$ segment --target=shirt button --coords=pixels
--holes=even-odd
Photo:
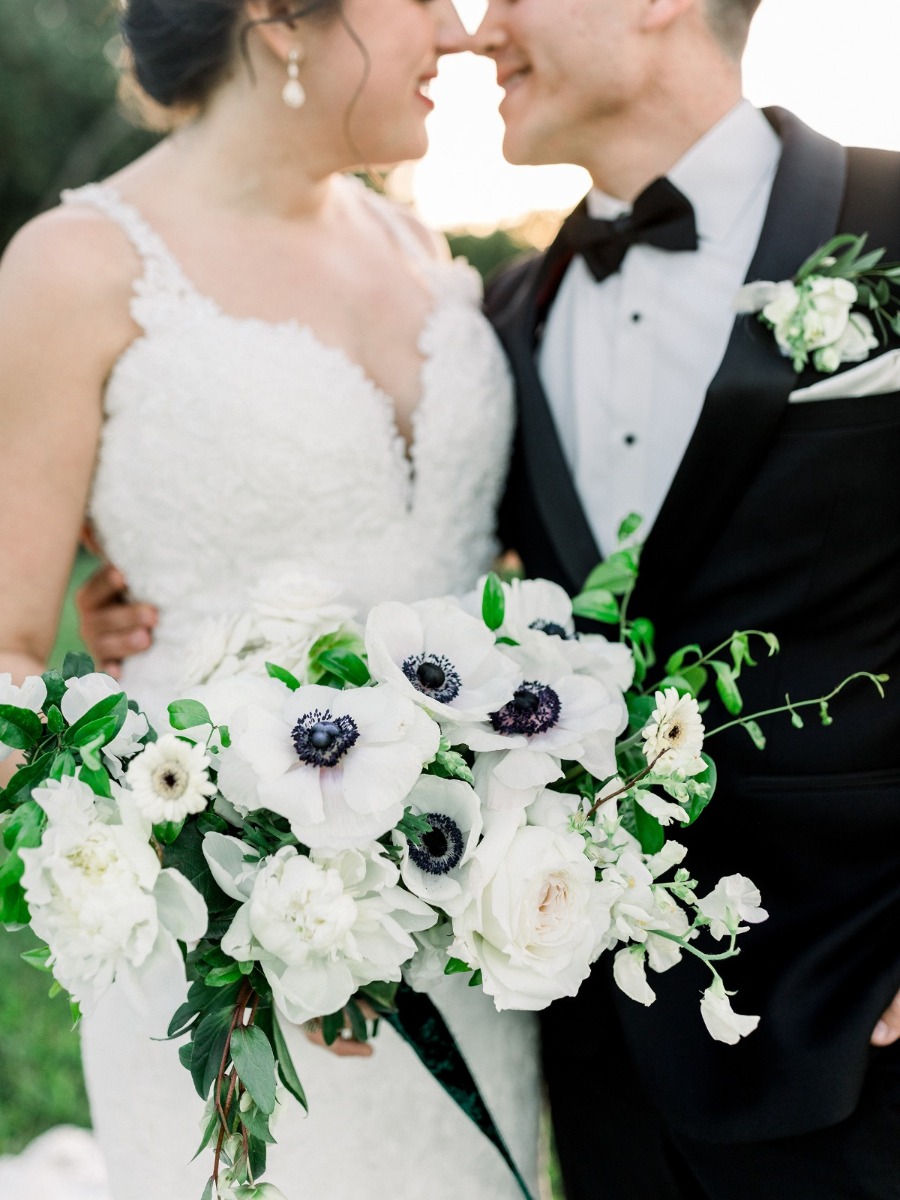
[[[637,435],[633,433],[626,433],[623,439],[625,444],[631,446],[637,443]]]
[[[634,323],[639,323],[642,319],[642,314],[639,312],[632,312],[630,320]]]

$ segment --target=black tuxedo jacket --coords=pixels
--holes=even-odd
[[[720,771],[716,799],[695,827],[679,834],[703,891],[725,873],[742,872],[759,884],[770,919],[742,937],[742,955],[724,966],[726,986],[737,987],[736,1011],[762,1014],[759,1030],[734,1048],[711,1042],[697,1004],[709,977],[691,961],[651,980],[658,1002],[646,1010],[614,991],[603,959],[577,999],[554,1005],[545,1016],[546,1069],[557,1097],[587,1075],[598,1111],[615,1101],[615,1081],[606,1095],[586,1044],[601,1046],[612,1020],[671,1128],[711,1141],[732,1142],[783,1136],[837,1123],[855,1109],[870,1058],[870,1030],[900,984],[900,392],[788,405],[789,392],[820,377],[811,371],[799,380],[769,331],[750,316],[739,319],[665,503],[645,543],[640,581],[629,612],[654,620],[661,659],[680,645],[699,642],[709,649],[740,627],[771,630],[781,639],[782,653],[747,673],[743,687],[748,713],[823,692],[861,668],[893,676],[884,701],[869,684],[853,684],[833,705],[834,725],[823,729],[812,708],[804,730],[793,729],[786,715],[764,721],[768,747],[759,753],[741,729],[708,743]],[[533,356],[544,306],[566,266],[565,252],[557,241],[546,254],[515,264],[489,288],[488,311],[509,355],[519,388],[519,424],[503,519],[505,540],[520,552],[529,574],[547,576],[576,591],[600,556],[571,480]],[[886,246],[889,261],[900,261],[900,154],[840,148],[780,109],[767,113],[784,143],[765,224],[747,279],[791,278],[807,256],[838,232],[869,233],[869,248]],[[580,1128],[590,1128],[582,1087],[577,1089]],[[708,729],[728,718],[714,703],[707,716]]]

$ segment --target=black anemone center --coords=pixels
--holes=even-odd
[[[333,716],[330,711],[315,710],[300,717],[291,732],[291,738],[299,759],[309,765],[317,767],[334,767],[359,738],[359,730],[352,718],[347,715]]]
[[[440,703],[450,703],[457,697],[461,689],[462,683],[459,673],[446,656],[429,653],[409,656],[404,662],[401,667],[408,681],[423,695]]]
[[[493,728],[500,733],[509,735],[520,734],[530,737],[547,731],[558,722],[560,711],[560,699],[553,689],[539,681],[524,681],[515,692],[511,701],[490,716]]]
[[[425,816],[431,826],[431,830],[423,836],[419,847],[409,843],[409,855],[411,860],[426,873],[439,876],[449,873],[458,865],[462,857],[464,848],[464,837],[459,827],[451,817],[441,813],[429,813]]]
[[[570,640],[570,636],[563,626],[555,622],[545,620],[540,618],[533,621],[528,628],[542,632],[549,636],[555,636],[565,640]]]

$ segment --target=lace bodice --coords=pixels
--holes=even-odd
[[[433,306],[421,335],[421,397],[413,418],[413,442],[408,456],[396,424],[393,402],[342,350],[323,344],[307,325],[232,317],[196,290],[154,230],[108,186],[92,185],[63,195],[66,203],[94,206],[122,227],[144,263],[130,307],[142,332],[117,361],[107,384],[102,435],[89,512],[108,556],[124,570],[134,596],[156,605],[162,614],[150,663],[142,662],[139,673],[175,681],[187,640],[200,618],[241,609],[265,565],[285,560],[343,586],[350,602],[362,609],[383,598],[409,599],[467,589],[495,552],[494,513],[505,471],[512,419],[510,382],[502,352],[479,310],[480,281],[469,265],[432,260],[395,206],[349,177],[344,184],[361,188],[404,254],[415,256],[432,290]]]

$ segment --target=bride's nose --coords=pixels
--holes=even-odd
[[[471,35],[466,31],[453,0],[431,0],[437,10],[437,49],[439,54],[454,54],[473,49]]]

